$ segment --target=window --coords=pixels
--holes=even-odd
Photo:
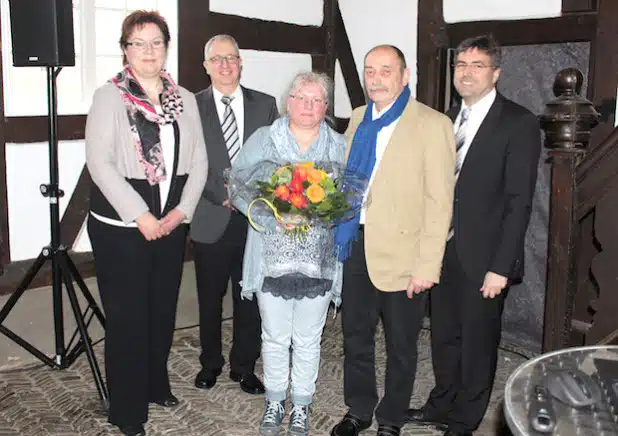
[[[168,58],[168,69],[175,79],[177,75],[177,2],[173,0],[73,0],[73,19],[76,59],[76,67],[64,67],[58,76],[58,111],[59,115],[74,114],[84,114],[88,111],[94,91],[122,68],[122,55],[118,43],[122,21],[127,14],[137,9],[158,10],[167,20],[172,38]],[[47,114],[47,100],[46,69],[37,67],[13,67],[12,59],[9,4],[8,0],[0,0],[2,26],[2,52],[5,110],[5,116],[30,116]]]

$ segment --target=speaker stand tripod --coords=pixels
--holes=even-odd
[[[108,394],[94,352],[91,339],[87,330],[92,318],[96,316],[102,327],[105,328],[105,318],[64,246],[60,242],[60,227],[59,200],[64,194],[58,184],[57,102],[56,79],[62,68],[47,66],[47,81],[49,120],[48,126],[50,183],[39,186],[41,194],[50,200],[51,243],[43,249],[23,278],[17,289],[8,300],[0,312],[0,332],[32,354],[44,363],[54,369],[65,369],[71,366],[82,352],[86,354],[96,387],[104,408],[108,409]],[[47,260],[51,261],[53,318],[55,337],[55,355],[52,359],[2,324]],[[63,284],[73,312],[77,327],[69,342],[65,345],[63,310]],[[77,284],[87,303],[86,309],[83,313],[77,297],[73,282]]]

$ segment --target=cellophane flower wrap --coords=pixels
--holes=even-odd
[[[256,230],[261,231],[274,217],[285,229],[290,236],[300,237],[309,230],[311,226],[322,226],[331,227],[340,222],[350,219],[360,212],[368,180],[361,175],[345,171],[342,165],[330,162],[312,162],[284,163],[269,161],[263,161],[249,168],[231,171],[228,175],[228,190],[231,203],[238,199],[249,204],[247,215],[251,224]]]

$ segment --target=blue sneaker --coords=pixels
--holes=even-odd
[[[287,435],[292,436],[309,436],[309,405],[302,406],[298,405],[294,405],[291,411],[290,416],[289,427],[288,425]]]
[[[265,408],[259,429],[259,435],[264,436],[277,436],[280,432],[280,427],[285,414],[284,401],[270,401],[266,399],[265,402]]]

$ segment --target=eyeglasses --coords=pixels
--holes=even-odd
[[[165,44],[164,40],[160,39],[158,39],[148,42],[139,40],[137,41],[129,42],[125,45],[129,46],[133,46],[137,50],[142,51],[146,51],[150,46],[154,50],[159,50],[164,48]]]
[[[217,55],[207,59],[211,62],[215,64],[221,64],[225,61],[229,63],[230,64],[236,64],[240,61],[240,56],[236,55],[227,55],[225,56]]]
[[[324,104],[326,103],[324,99],[317,97],[310,97],[302,95],[292,94],[290,94],[289,97],[299,102],[300,103],[309,102],[314,105],[319,105]]]
[[[454,69],[457,71],[463,71],[467,69],[474,73],[478,73],[483,70],[487,68],[493,68],[493,66],[491,65],[486,65],[479,63],[473,63],[469,64],[464,62],[458,62],[454,64]]]

